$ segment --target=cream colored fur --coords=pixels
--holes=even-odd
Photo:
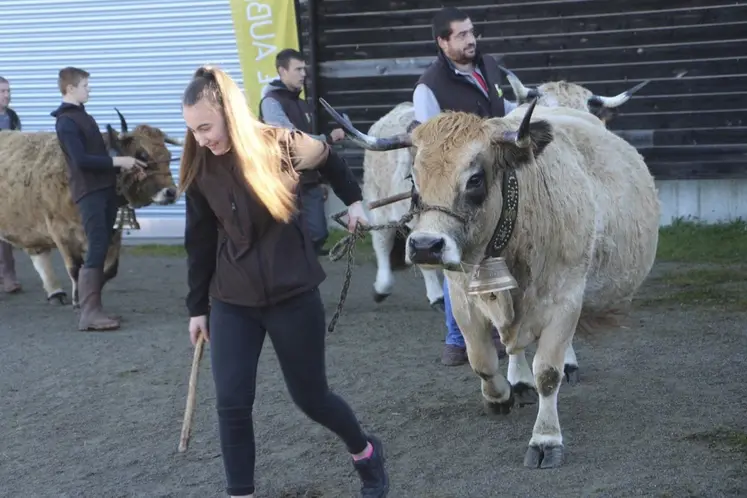
[[[572,356],[570,346],[578,326],[588,324],[591,333],[600,320],[625,310],[652,268],[657,248],[660,207],[653,179],[638,150],[608,130],[585,111],[536,106],[531,122],[547,121],[552,129],[552,140],[539,155],[516,167],[520,196],[516,227],[505,252],[508,265],[520,288],[497,295],[477,298],[467,295],[468,275],[462,272],[446,271],[454,315],[465,339],[470,365],[480,375],[483,397],[488,406],[500,405],[511,400],[514,384],[529,382],[539,392],[539,409],[528,450],[548,454],[564,445],[557,412],[557,396],[566,361]],[[467,205],[455,193],[463,191],[466,180],[483,164],[488,165],[489,194],[484,204],[470,213],[475,217],[468,226],[445,214],[431,210],[418,216],[409,238],[436,233],[447,240],[445,256],[450,264],[479,262],[498,222],[502,207],[500,158],[515,157],[516,146],[505,143],[493,146],[504,131],[516,131],[529,106],[523,105],[504,118],[485,120],[465,113],[445,113],[414,129],[413,143],[418,152],[414,164],[414,178],[423,203],[462,211]],[[500,372],[490,330],[491,321],[498,328],[513,362],[509,362],[509,382]],[[524,349],[535,341],[538,347],[530,370],[524,354]],[[475,159],[481,153],[484,162]]]

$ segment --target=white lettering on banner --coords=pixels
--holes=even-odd
[[[267,20],[262,22],[252,23],[250,27],[250,33],[253,39],[258,40],[269,38],[272,38],[274,35],[274,33],[270,33],[263,35],[259,35],[255,33],[255,29],[263,25],[267,24],[272,25],[272,20]]]
[[[262,36],[255,35],[255,29],[260,26],[267,24],[272,25],[272,11],[269,5],[252,1],[246,7],[246,12],[247,20],[251,23],[249,30],[252,41],[252,45],[257,48],[258,53],[254,61],[259,61],[276,52],[277,48],[274,44],[266,43],[259,40],[275,37],[275,32],[271,32]]]

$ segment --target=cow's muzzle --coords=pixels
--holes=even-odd
[[[446,241],[444,237],[436,235],[426,234],[411,235],[408,239],[408,248],[409,258],[413,264],[420,265],[442,265],[444,253],[446,246]]]
[[[173,204],[177,199],[177,191],[176,187],[168,187],[160,189],[152,198],[153,203],[160,205],[164,205]]]

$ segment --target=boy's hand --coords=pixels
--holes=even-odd
[[[137,159],[133,157],[127,156],[123,157],[119,156],[113,158],[113,165],[121,168],[125,170],[129,170],[137,167],[141,168],[145,168],[147,166],[144,162]]]
[[[118,156],[113,158],[113,165],[119,167],[123,170],[134,173],[138,179],[142,179],[146,176],[144,169],[148,166],[144,162],[137,159],[133,157],[129,156],[122,157]]]

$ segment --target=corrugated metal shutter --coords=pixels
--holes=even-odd
[[[119,122],[114,106],[121,111],[131,128],[142,122],[155,126],[181,139],[185,130],[180,107],[180,96],[194,70],[202,63],[217,63],[243,86],[229,0],[65,0],[2,0],[0,38],[0,74],[10,80],[13,106],[21,118],[24,131],[50,131],[54,129],[54,119],[49,113],[59,105],[61,96],[56,85],[58,70],[67,65],[80,67],[90,72],[91,95],[87,108],[104,131],[107,122],[119,130]],[[183,224],[183,197],[175,206],[151,206],[138,211],[138,218],[152,228],[158,217],[171,226]],[[179,157],[181,148],[169,146],[175,158]],[[178,159],[172,163],[175,181],[178,173]],[[158,230],[149,229],[155,236]]]

